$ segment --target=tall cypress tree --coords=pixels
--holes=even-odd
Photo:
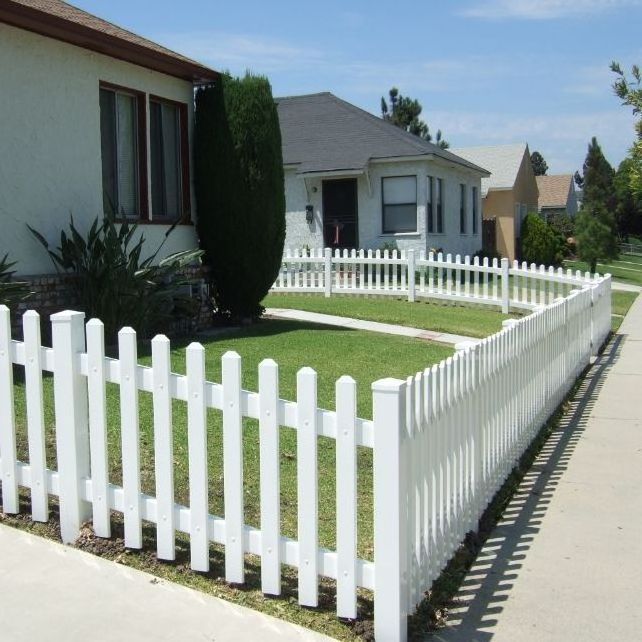
[[[241,79],[224,76],[216,85],[198,90],[196,101],[195,136],[195,171],[199,237],[211,270],[214,299],[219,312],[237,318],[258,316],[262,311],[260,303],[275,280],[281,263],[285,234],[285,199],[280,127],[276,107],[268,79],[248,74]]]
[[[589,145],[583,168],[583,186],[584,192],[582,209],[577,218],[576,231],[579,257],[589,264],[591,271],[595,273],[598,260],[609,260],[617,257],[618,253],[616,220],[615,213],[617,202],[614,187],[614,170],[605,158],[595,137],[593,137]]]

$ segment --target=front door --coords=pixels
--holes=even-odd
[[[325,180],[322,184],[322,195],[324,238],[325,247],[336,248],[356,248],[358,240],[358,216],[357,179],[341,179],[339,180]]]

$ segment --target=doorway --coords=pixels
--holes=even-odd
[[[339,179],[337,180],[325,180],[322,184],[322,198],[324,241],[325,247],[333,248],[356,248],[358,240],[358,204],[357,179]]]

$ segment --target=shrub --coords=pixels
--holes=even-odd
[[[560,265],[563,259],[564,238],[536,213],[532,213],[527,215],[522,224],[521,249],[521,257],[525,262],[547,265]]]
[[[72,216],[68,233],[62,230],[60,246],[52,251],[47,241],[33,228],[29,228],[47,251],[57,270],[75,274],[74,287],[82,309],[91,318],[99,318],[105,325],[105,332],[108,340],[114,340],[118,331],[125,326],[132,327],[144,336],[170,328],[172,321],[195,314],[195,302],[181,292],[191,281],[180,274],[182,269],[200,258],[202,250],[191,250],[175,253],[154,264],[167,237],[174,228],[170,229],[154,252],[146,258],[141,258],[145,240],[143,234],[137,235],[138,225],[125,222],[117,225],[111,216],[105,216],[101,222],[96,218],[85,238],[76,228]]]
[[[259,316],[262,311],[260,303],[274,282],[281,264],[285,234],[285,199],[280,127],[277,112],[270,85],[266,78],[248,74],[243,78],[222,77],[220,82],[197,91],[195,126],[195,175],[199,239],[211,271],[214,299],[219,313],[236,318]]]
[[[11,309],[18,303],[28,298],[32,293],[29,288],[29,283],[17,281],[14,280],[15,270],[10,269],[17,263],[9,261],[8,254],[6,254],[0,261],[0,305],[5,305]]]

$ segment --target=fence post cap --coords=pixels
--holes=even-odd
[[[103,327],[103,323],[100,319],[96,318],[91,318],[87,323],[88,326],[95,327],[95,326],[99,327]]]
[[[509,328],[515,326],[519,322],[515,319],[507,319],[502,321],[502,327],[505,328]]]
[[[80,318],[84,320],[85,316],[84,312],[75,311],[71,310],[66,310],[50,315],[50,320],[52,324],[59,323],[65,323],[70,321],[75,318]]]
[[[26,311],[25,311],[23,315],[23,318],[39,318],[39,316],[40,316],[36,310],[31,309]]]
[[[0,304],[0,313],[4,313],[2,314],[9,312],[9,308],[5,305],[4,304]]]
[[[356,384],[356,382],[354,378],[348,375],[343,375],[335,382],[338,384]]]
[[[458,351],[466,351],[477,345],[476,341],[465,340],[467,341],[462,341],[455,344],[455,350]]]
[[[399,392],[406,382],[404,380],[393,378],[385,378],[373,382],[371,387],[372,391],[381,392],[390,392],[395,393]]]
[[[169,339],[166,335],[162,334],[157,334],[152,340],[152,344],[163,344],[168,343],[171,341]]]

